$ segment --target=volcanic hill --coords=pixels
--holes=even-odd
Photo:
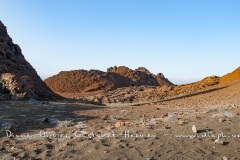
[[[221,77],[220,82],[222,84],[227,84],[240,80],[240,67],[237,68],[237,69],[232,72],[225,75]]]
[[[52,92],[40,78],[35,70],[31,65],[24,57],[20,48],[16,43],[15,45],[7,32],[7,30],[3,23],[0,20],[0,100],[12,99],[16,100],[27,99],[31,98],[34,99],[43,99],[56,97],[56,94]]]
[[[156,75],[150,73],[147,69],[143,67],[133,70],[127,67],[123,66],[118,67],[114,67],[108,68],[107,72],[96,70],[88,70],[90,71],[85,70],[63,71],[58,74],[46,79],[45,82],[54,92],[59,93],[90,93],[97,92],[108,91],[123,87],[138,86],[144,85],[151,86],[168,86],[173,84],[160,73]]]

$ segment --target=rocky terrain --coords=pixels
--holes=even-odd
[[[80,70],[65,72],[61,72],[45,81],[52,91],[73,99],[52,99],[55,95],[39,77],[34,69],[25,59],[19,47],[13,43],[7,32],[6,28],[0,21],[0,132],[0,160],[57,160],[61,159],[74,160],[78,159],[91,160],[130,160],[134,159],[145,160],[240,160],[239,122],[240,118],[240,68],[222,77],[211,76],[197,82],[178,86],[173,84],[161,74],[155,75],[143,67],[133,70],[126,67],[113,67],[104,72],[96,70]]]
[[[46,160],[69,159],[104,160],[112,159],[115,160],[139,159],[146,160],[174,160],[178,159],[187,160],[239,160],[240,149],[239,132],[238,126],[240,118],[240,92],[236,89],[240,87],[240,81],[231,84],[227,87],[180,98],[170,99],[152,104],[122,103],[114,103],[103,106],[79,103],[76,101],[42,102],[26,102],[6,101],[0,103],[1,113],[0,120],[1,124],[0,137],[0,159],[31,159]]]
[[[179,98],[196,94],[200,94],[205,93],[211,91],[218,90],[227,86],[232,83],[236,82],[240,80],[240,68],[237,68],[236,70],[221,77],[213,76],[207,77],[200,81],[193,83],[181,85],[175,85],[153,86],[136,86],[120,88],[113,91],[109,91],[104,93],[100,93],[95,95],[90,95],[84,96],[75,94],[75,99],[84,98],[92,102],[109,103],[150,103],[167,100],[165,99]],[[69,96],[71,95],[66,95]]]
[[[84,98],[90,101],[96,102],[107,103],[150,103],[159,101],[170,98],[174,98],[192,94],[200,93],[201,92],[205,92],[208,90],[212,90],[216,89],[220,87],[218,84],[219,84],[220,78],[216,76],[213,76],[202,79],[201,81],[189,84],[176,86],[176,85],[154,86],[136,86],[120,88],[115,90],[102,93],[95,95],[88,95],[83,97],[79,96],[74,98],[79,99]]]
[[[173,84],[161,74],[155,75],[151,73],[145,68],[141,67],[137,69],[132,70],[127,67],[121,66],[119,67],[113,67],[109,68],[106,72],[95,70],[91,70],[89,71],[83,70],[65,71],[46,79],[45,82],[48,86],[50,88],[55,92],[62,95],[69,93],[74,94],[89,94],[93,95],[100,92],[104,92],[112,90],[123,87],[138,86],[144,85],[153,86],[168,86]]]
[[[240,79],[240,68],[237,68],[236,70],[221,77],[215,76],[206,77],[200,81],[188,84],[180,85],[174,85],[167,79],[161,74],[159,74],[156,76],[152,74],[145,68],[141,67],[135,70],[132,70],[126,67],[112,67],[114,68],[109,68],[107,72],[103,72],[94,70],[87,71],[83,70],[64,72],[50,78],[45,81],[50,88],[55,88],[54,91],[62,96],[67,98],[80,99],[84,99],[90,102],[97,104],[120,103],[152,103],[169,99],[182,97],[189,96],[196,94],[200,94],[211,91],[220,89]],[[153,77],[149,79],[149,75]],[[131,81],[129,82],[129,78]]]
[[[24,99],[50,99],[56,96],[45,84],[40,78],[37,73],[31,65],[27,62],[22,53],[20,47],[16,44],[14,44],[12,40],[8,34],[6,28],[0,20],[0,100],[11,99],[17,100]]]

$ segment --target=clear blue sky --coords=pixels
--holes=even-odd
[[[20,45],[24,54],[26,59],[32,64],[42,78],[46,78],[63,70],[86,69],[97,69],[105,71],[108,67],[116,65],[124,65],[134,69],[140,66],[144,66],[154,73],[162,72],[168,78],[172,81],[177,84],[201,79],[207,76],[214,75],[220,76],[237,68],[240,64],[240,0],[0,0],[0,20],[8,27],[8,31],[14,42]]]

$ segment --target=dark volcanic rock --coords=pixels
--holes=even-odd
[[[51,91],[41,79],[38,75],[34,68],[28,63],[24,57],[20,48],[17,44],[14,44],[12,40],[8,34],[6,28],[0,20],[0,78],[0,100],[11,99],[17,100],[33,98],[34,99],[43,99],[56,97],[56,94]]]

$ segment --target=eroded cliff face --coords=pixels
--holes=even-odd
[[[35,99],[50,99],[58,96],[51,91],[41,79],[38,75],[34,68],[27,61],[22,53],[21,48],[16,44],[14,44],[11,38],[8,34],[6,26],[0,21],[0,100],[14,99],[15,100],[30,99],[28,98]]]

